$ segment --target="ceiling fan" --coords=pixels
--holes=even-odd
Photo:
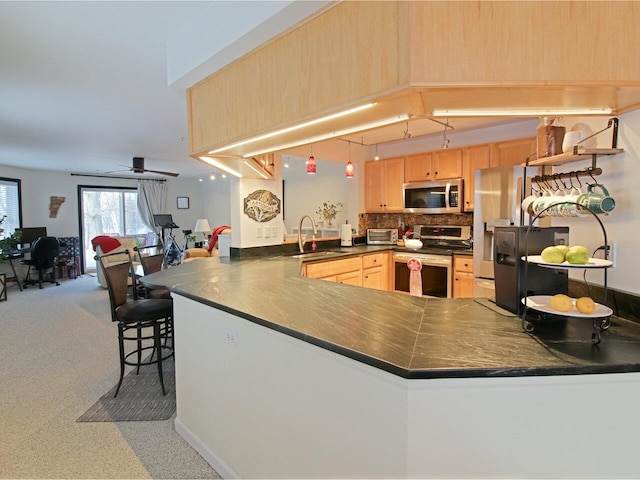
[[[146,169],[144,168],[144,164],[145,160],[144,157],[133,157],[133,162],[130,171],[142,174],[146,172],[160,174],[175,177],[179,176],[179,174],[170,172],[154,170]]]

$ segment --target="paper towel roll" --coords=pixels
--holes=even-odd
[[[341,246],[352,246],[352,231],[351,224],[342,224],[341,227]]]

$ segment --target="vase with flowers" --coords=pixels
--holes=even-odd
[[[316,211],[316,213],[321,220],[324,221],[329,228],[333,226],[333,222],[343,206],[341,202],[332,203],[327,201],[322,204]]]

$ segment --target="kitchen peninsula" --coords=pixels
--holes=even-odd
[[[614,317],[599,347],[590,343],[591,324],[577,319],[537,328],[535,337],[524,333],[517,317],[499,313],[474,300],[419,298],[300,277],[302,261],[285,255],[237,260],[207,258],[144,277],[144,283],[171,287],[175,300],[177,418],[175,429],[225,477],[344,477],[612,477],[640,475],[640,464],[632,441],[640,427],[633,402],[640,392],[640,325]],[[356,247],[352,254],[370,252],[379,247]]]

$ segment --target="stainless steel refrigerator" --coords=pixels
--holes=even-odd
[[[474,296],[495,298],[494,249],[495,227],[516,225],[514,226],[528,225],[529,215],[522,214],[521,201],[531,192],[530,181],[531,177],[539,174],[540,168],[527,167],[525,181],[525,168],[520,166],[509,166],[477,170],[475,176],[474,221]]]

